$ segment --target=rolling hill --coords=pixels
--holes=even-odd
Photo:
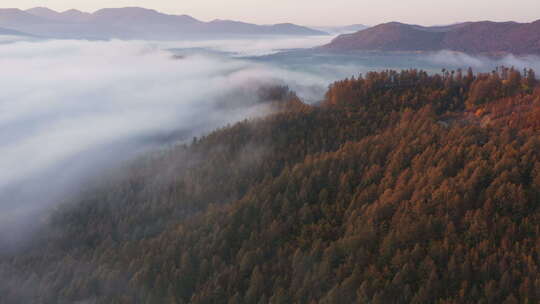
[[[124,39],[175,39],[195,37],[220,37],[250,35],[326,35],[324,32],[292,24],[258,25],[240,22],[219,20],[208,22],[204,22],[187,15],[169,15],[153,10],[136,7],[116,8],[107,8],[99,10],[91,14],[75,10],[70,10],[63,12],[59,12],[43,7],[39,7],[24,11],[17,9],[0,9],[0,26],[45,37],[56,38],[83,39],[109,39],[113,38]]]
[[[447,26],[426,27],[395,22],[382,24],[356,33],[338,36],[329,44],[322,47],[322,49],[337,51],[428,51],[447,50],[458,51],[473,54],[485,54],[490,55],[513,54],[519,55],[540,54],[540,20],[530,23],[502,22],[492,22],[488,21],[463,23]]]

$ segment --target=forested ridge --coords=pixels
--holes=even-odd
[[[525,55],[540,54],[540,19],[530,23],[502,22],[483,21],[458,23],[446,26],[422,26],[395,22],[383,23],[355,33],[339,35],[330,43],[321,48],[325,50],[345,52],[356,51],[411,52],[428,52],[445,50],[463,52],[469,54],[481,54],[491,56],[498,56],[509,54],[525,56]]]
[[[77,201],[64,204],[48,216],[46,226],[32,246],[19,253],[0,253],[0,303],[407,303],[540,303],[540,88],[533,71],[500,68],[488,74],[447,70],[434,76],[419,70],[376,72],[332,83],[321,105],[307,105],[283,87],[274,113],[266,117],[243,121],[155,155],[138,160],[116,176],[83,191]]]

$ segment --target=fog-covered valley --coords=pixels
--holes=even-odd
[[[473,68],[477,71],[489,71],[500,65],[539,68],[539,58],[509,56],[497,59],[471,56],[454,52],[440,52],[429,54],[394,54],[372,53],[338,54],[319,51],[317,47],[333,39],[326,36],[257,38],[230,40],[157,41],[121,41],[47,40],[4,36],[0,45],[0,127],[0,168],[0,237],[17,240],[27,232],[28,223],[36,223],[45,210],[65,200],[68,194],[73,194],[92,177],[144,153],[199,136],[230,123],[267,114],[269,109],[258,102],[258,89],[270,86],[288,86],[306,103],[316,103],[323,99],[328,85],[334,81],[375,70],[419,68],[438,73],[441,69]]]
[[[90,41],[60,40],[10,41],[6,36],[6,43],[0,45],[0,80],[2,87],[0,94],[0,168],[0,237],[16,242],[43,216],[43,212],[66,199],[67,195],[75,193],[92,177],[144,153],[190,139],[230,123],[267,114],[268,110],[259,100],[258,90],[264,87],[289,85],[309,100],[316,100],[321,90],[330,81],[324,77],[232,57],[199,51],[183,56],[176,56],[169,45],[143,41]],[[272,52],[273,44],[264,44],[256,48],[256,52]],[[280,48],[288,44],[278,40],[277,44]]]

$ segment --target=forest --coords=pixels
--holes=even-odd
[[[319,303],[436,303],[440,304],[483,303],[525,304],[540,303],[540,85],[533,71],[501,67],[489,73],[474,73],[471,69],[433,73],[417,70],[371,72],[331,84],[321,104],[307,105],[285,86],[264,92],[274,99],[272,114],[226,126],[207,135],[139,159],[81,190],[80,194],[44,216],[45,226],[30,244],[16,252],[0,250],[0,303],[109,303],[197,303],[252,304]]]

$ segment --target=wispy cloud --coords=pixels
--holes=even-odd
[[[536,56],[525,56],[517,57],[513,55],[508,55],[498,58],[492,58],[484,56],[475,56],[453,51],[441,51],[428,56],[425,58],[428,63],[435,64],[442,67],[453,68],[464,68],[471,67],[478,71],[488,71],[492,70],[498,66],[514,67],[519,69],[530,68],[540,71],[540,57]]]
[[[335,37],[331,36],[313,36],[291,37],[270,37],[243,39],[211,40],[192,40],[169,42],[159,42],[160,45],[164,45],[170,48],[201,48],[230,53],[235,56],[260,56],[274,54],[283,50],[313,48],[328,43]]]
[[[152,138],[159,138],[179,131],[187,137],[197,135],[234,121],[263,114],[265,110],[256,103],[258,86],[273,84],[288,84],[310,98],[317,98],[328,81],[316,76],[243,60],[215,56],[191,55],[181,59],[173,59],[172,53],[166,51],[167,45],[136,41],[64,41],[33,42],[23,41],[0,45],[0,147],[0,230],[30,212],[55,204],[61,199],[64,192],[75,187],[88,175],[119,162],[127,160],[153,146]],[[230,99],[234,99],[234,106],[223,107]],[[261,46],[253,48],[260,50],[274,48]]]

